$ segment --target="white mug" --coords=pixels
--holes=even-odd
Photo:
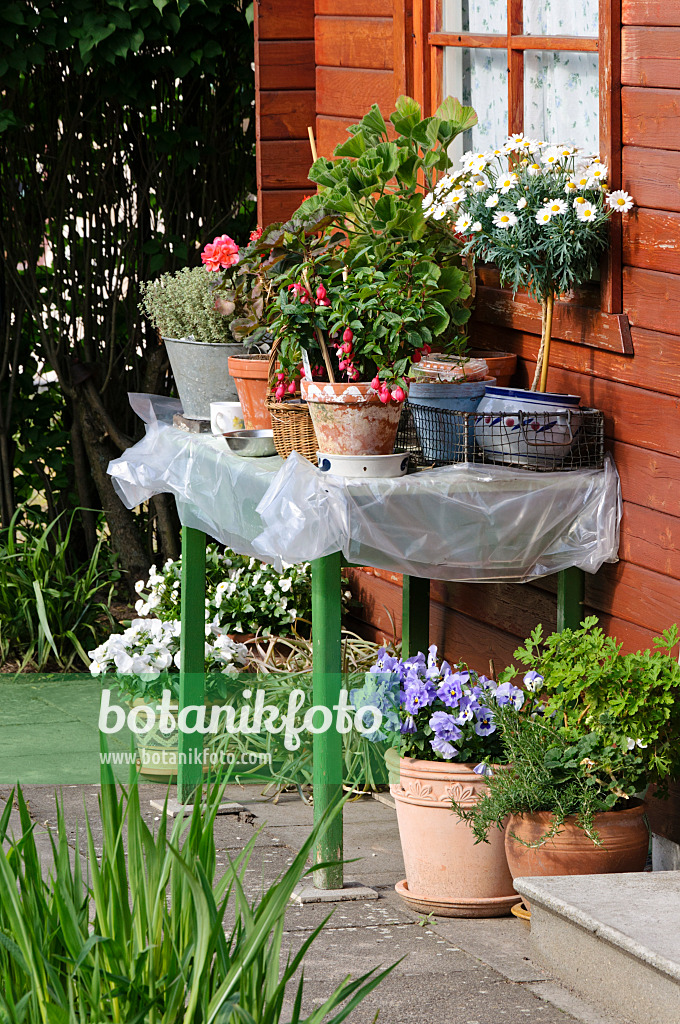
[[[239,402],[213,402],[210,404],[211,418],[211,430],[213,435],[221,435],[236,430],[244,429],[243,411]]]

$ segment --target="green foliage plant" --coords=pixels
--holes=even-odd
[[[655,640],[652,650],[622,655],[622,645],[599,629],[596,617],[588,617],[577,630],[566,629],[544,638],[540,625],[515,653],[515,658],[530,669],[524,676],[524,685],[531,695],[520,712],[511,707],[499,708],[496,717],[509,765],[489,778],[489,794],[471,811],[456,808],[471,824],[477,841],[485,840],[490,827],[502,827],[507,815],[547,811],[554,815],[550,830],[538,841],[542,843],[561,829],[566,817],[574,814],[577,825],[596,843],[600,843],[593,817],[597,812],[623,809],[653,782],[662,796],[670,778],[680,777],[680,668],[675,656],[679,635],[674,625]],[[507,682],[516,677],[519,670],[510,666],[500,677]]]
[[[29,508],[18,508],[6,530],[0,531],[0,662],[14,661],[22,669],[27,667],[40,671],[55,663],[64,671],[72,670],[74,663],[90,665],[86,651],[116,625],[110,611],[110,603],[120,574],[108,561],[105,534],[101,532],[88,562],[83,566],[72,558],[71,537],[76,511],[68,516],[64,513],[47,525]]]
[[[449,229],[464,240],[463,252],[480,261],[496,263],[502,284],[515,291],[525,287],[543,307],[542,340],[533,387],[545,392],[555,295],[562,295],[593,278],[599,271],[600,258],[609,245],[608,223],[615,212],[626,212],[634,205],[631,197],[621,190],[606,193],[608,168],[596,157],[590,157],[568,144],[549,145],[517,134],[489,153],[465,153],[463,171],[440,180],[423,202],[426,218],[449,225]]]
[[[20,788],[8,799],[0,820],[0,1019],[3,1024],[250,1024],[341,1024],[392,969],[369,971],[357,979],[346,979],[309,1013],[303,1012],[304,978],[299,976],[303,960],[327,921],[323,921],[306,936],[296,954],[283,954],[284,918],[294,887],[304,875],[313,845],[328,826],[332,813],[314,829],[286,872],[253,902],[245,895],[244,880],[257,838],[255,833],[222,873],[218,872],[213,827],[224,785],[209,786],[204,802],[199,791],[190,816],[171,821],[165,808],[153,833],[143,819],[137,783],[118,793],[109,767],[103,767],[99,807],[101,833],[87,821],[83,854],[88,869],[81,868],[81,841],[77,837],[75,855],[70,846],[63,806],[57,804],[57,828],[51,835],[53,871],[45,872],[35,841],[34,826]],[[7,833],[14,795],[18,805],[22,834],[16,839]]]

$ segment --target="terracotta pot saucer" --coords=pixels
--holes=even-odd
[[[484,898],[474,898],[470,899],[460,898],[436,900],[409,891],[407,880],[403,879],[395,885],[395,891],[412,909],[425,914],[433,914],[440,917],[483,918],[502,916],[507,915],[515,904],[522,898],[518,895]]]

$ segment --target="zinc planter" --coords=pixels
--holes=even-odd
[[[242,410],[245,428],[250,430],[265,429],[272,429],[271,417],[266,405],[269,388],[269,355],[259,355],[245,356],[242,351],[229,359],[229,371],[233,376]]]
[[[645,816],[645,804],[635,801],[632,806],[621,810],[605,812],[594,815],[594,827],[603,844],[597,847],[576,824],[573,817],[567,817],[558,835],[535,847],[522,844],[536,842],[551,829],[552,815],[548,812],[509,816],[505,835],[505,848],[512,877],[622,873],[643,871],[646,863],[649,841],[649,832]],[[518,836],[522,843],[513,838],[513,834]]]
[[[304,380],[300,383],[302,398],[307,401],[320,451],[333,455],[392,455],[402,409],[404,402],[381,402],[375,389],[368,383],[317,383]]]
[[[474,806],[484,793],[486,785],[484,777],[475,773],[472,765],[400,758],[400,779],[389,787],[396,802],[398,822],[407,878],[395,885],[397,893],[414,909],[439,916],[474,918],[504,916],[519,899],[514,891],[505,853],[503,834],[494,828],[489,834],[489,843],[475,844],[471,828],[457,817],[451,805],[453,799],[464,807]]]
[[[210,420],[210,402],[238,400],[235,383],[229,372],[228,363],[229,357],[244,351],[241,344],[206,343],[188,339],[163,338],[183,409],[183,414],[187,419]]]

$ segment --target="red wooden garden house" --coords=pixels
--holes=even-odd
[[[623,499],[620,560],[586,579],[586,606],[629,650],[649,646],[654,635],[680,617],[680,119],[680,0],[456,0],[260,0],[255,3],[259,219],[264,224],[285,218],[314,187],[305,176],[311,161],[307,129],[313,126],[320,155],[328,155],[374,101],[387,116],[402,92],[416,97],[428,115],[448,93],[474,105],[487,133],[526,132],[546,137],[559,130],[559,141],[590,142],[609,166],[611,187],[628,189],[638,205],[615,236],[600,281],[557,305],[548,389],[582,395],[583,403],[605,411],[607,441],[620,474]],[[554,628],[556,597],[550,584],[448,584],[432,582],[431,641],[483,670],[490,659],[502,666],[537,621]],[[501,289],[492,271],[482,269],[470,335],[475,347],[514,351],[519,356],[517,384],[531,382],[540,335],[540,308],[526,296]],[[369,633],[392,635],[400,626],[400,578],[376,569],[353,571]],[[666,805],[654,828],[680,842],[680,818]]]

